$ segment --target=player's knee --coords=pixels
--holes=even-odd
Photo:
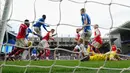
[[[50,50],[48,49],[47,49],[45,50],[46,54],[47,58],[50,54]]]

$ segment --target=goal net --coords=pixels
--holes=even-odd
[[[129,53],[130,55],[129,44],[129,36],[130,26],[129,17],[130,9],[129,0],[124,1],[124,0],[119,1],[115,0],[98,0],[100,1],[92,0],[21,0],[23,1],[15,0],[0,0],[0,26],[3,28],[0,28],[1,37],[0,41],[2,41],[0,45],[1,45],[0,62],[0,73],[109,73],[107,72],[116,73],[129,73],[130,71],[130,58]],[[14,44],[10,44],[9,42],[10,38],[15,38],[16,34],[18,31],[19,24],[23,23],[25,19],[29,19],[31,25],[30,27],[33,31],[33,25],[37,20],[37,19],[43,15],[43,14],[47,14],[47,19],[45,24],[49,25],[48,29],[54,28],[56,32],[55,41],[48,41],[51,46],[51,51],[50,60],[44,60],[44,57],[38,58],[40,59],[35,59],[35,55],[34,54],[32,55],[30,51],[26,60],[23,60],[18,56],[15,61],[13,61],[7,60],[7,55],[12,51],[12,47],[18,47]],[[101,31],[101,34],[103,34],[103,47],[99,50],[101,50],[101,53],[106,53],[106,51],[112,52],[111,48],[113,41],[120,49],[120,54],[115,53],[117,57],[121,57],[119,61],[115,60],[113,61],[108,60],[108,53],[107,54],[96,54],[95,58],[91,59],[93,56],[88,55],[84,57],[80,57],[81,51],[77,52],[72,51],[76,45],[74,39],[75,38],[74,34],[76,33],[76,29],[82,27],[80,11],[81,8],[85,8],[87,13],[89,14],[92,21],[91,27],[95,26],[94,25],[94,24],[98,24]],[[37,43],[36,43],[29,47],[20,47],[31,51],[33,51],[29,48],[37,49],[39,47]],[[30,40],[40,42],[40,39],[33,35],[30,35]],[[83,62],[80,60],[87,57],[87,61],[83,61]],[[46,32],[42,29],[43,32],[42,35],[45,35]],[[90,52],[86,54],[93,54],[93,52]],[[104,60],[103,57],[105,55],[106,58]],[[8,12],[7,12],[3,10],[8,10]],[[7,16],[8,17],[3,17],[3,16]],[[93,40],[92,37],[91,40]],[[16,33],[13,32],[15,31]]]

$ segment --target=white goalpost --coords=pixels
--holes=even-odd
[[[1,53],[1,48],[2,46],[5,33],[5,32],[7,29],[6,30],[7,26],[7,21],[10,19],[8,19],[11,5],[12,1],[13,0],[5,0],[5,4],[4,7],[3,12],[0,13],[2,13],[1,17],[2,15],[0,22],[0,35],[1,33],[0,38],[0,51]],[[1,0],[0,2],[2,2]]]

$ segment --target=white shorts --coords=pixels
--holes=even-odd
[[[37,56],[37,54],[33,54],[30,56]]]
[[[80,46],[78,45],[76,45],[74,49],[79,50],[80,50]]]
[[[99,42],[95,41],[93,41],[92,44],[93,47],[96,48],[100,48],[101,46],[101,44]]]
[[[21,47],[25,47],[27,45],[27,41],[23,38],[21,39],[16,39],[16,46]]]
[[[38,44],[40,45],[38,45],[40,50],[49,49],[49,46],[48,41],[44,40],[43,40]]]
[[[41,35],[41,31],[39,27],[34,27],[34,31],[39,35]]]
[[[91,30],[87,30],[87,32],[82,32],[81,37],[81,38],[86,40],[87,42],[89,40],[92,34],[92,31]]]
[[[81,50],[84,55],[88,55],[87,50],[83,44],[80,44],[80,46]]]

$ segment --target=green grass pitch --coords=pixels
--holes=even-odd
[[[72,73],[74,69],[74,68],[70,68],[72,67],[74,67],[78,65],[79,63],[79,61],[75,60],[57,60],[55,64],[52,68],[52,69],[51,73]],[[29,68],[28,66],[27,71],[26,73],[49,73],[50,68],[46,68],[50,66],[55,62],[52,60],[48,61],[44,60],[40,61],[31,61],[30,65],[32,66],[30,67]],[[87,67],[85,68],[77,68],[74,73],[96,73],[97,71],[98,70],[90,69],[86,69],[89,68],[97,68],[101,67],[104,63],[104,61],[88,61],[84,62],[81,62],[80,66],[83,67]],[[119,68],[121,69],[130,67],[130,60],[125,60],[127,61],[107,61],[105,67],[106,68]],[[2,73],[24,73],[24,71],[26,68],[24,67],[17,67],[7,66],[3,66],[2,69]],[[25,66],[30,63],[28,62],[30,61],[8,61],[7,60],[6,65],[14,65]],[[101,73],[120,73],[121,70],[112,70],[102,69],[98,72]],[[122,73],[130,73],[130,70],[127,70]],[[64,67],[59,67],[57,66],[62,66],[60,65],[66,66]],[[36,67],[36,66],[40,66],[44,68],[42,68]],[[4,63],[2,62],[4,61],[0,61],[0,64]],[[64,68],[67,66],[67,67],[71,67],[69,68]]]

